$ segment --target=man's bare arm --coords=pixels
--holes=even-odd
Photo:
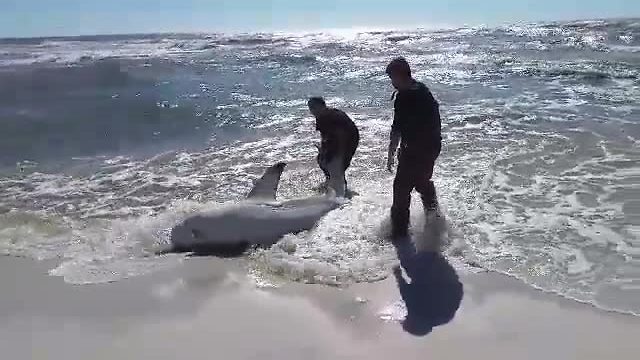
[[[387,170],[392,172],[393,170],[395,155],[397,149],[401,139],[400,132],[396,130],[392,129],[390,136],[390,140],[388,149],[387,162]]]

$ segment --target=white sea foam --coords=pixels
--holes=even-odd
[[[75,284],[113,281],[178,265],[183,256],[156,257],[153,253],[167,243],[168,229],[188,213],[243,198],[265,167],[279,161],[290,162],[278,191],[281,198],[309,195],[323,177],[315,164],[317,136],[306,108],[307,97],[322,92],[331,106],[346,109],[361,129],[361,144],[346,177],[357,194],[349,204],[329,214],[311,231],[285,237],[272,248],[253,251],[248,257],[256,287],[278,285],[271,278],[338,285],[383,279],[397,260],[386,237],[393,176],[385,171],[385,149],[392,114],[391,89],[383,70],[387,60],[399,53],[406,54],[418,78],[427,82],[441,105],[445,143],[434,178],[449,226],[445,254],[458,271],[473,270],[471,264],[516,277],[536,287],[607,308],[638,312],[633,303],[606,297],[608,290],[621,299],[635,294],[639,252],[637,182],[640,177],[637,122],[640,72],[632,66],[635,35],[624,35],[614,45],[604,34],[603,26],[625,26],[624,34],[634,31],[629,25],[598,22],[447,30],[320,32],[308,34],[245,35],[233,37],[219,35],[83,41],[63,40],[3,47],[0,63],[5,67],[35,63],[44,68],[73,62],[77,68],[100,58],[126,59],[136,65],[126,69],[133,76],[158,76],[156,89],[164,92],[151,102],[162,107],[162,117],[174,110],[183,122],[192,110],[211,121],[201,132],[224,130],[232,135],[223,143],[224,132],[213,134],[210,147],[197,150],[179,148],[148,159],[132,156],[76,156],[75,162],[92,166],[86,173],[46,171],[40,161],[18,162],[19,174],[0,178],[0,251],[4,254],[60,261],[51,273]],[[412,229],[420,237],[421,208],[414,195]],[[109,91],[105,99],[125,103],[128,88]],[[180,283],[157,290],[157,296],[170,297]],[[166,74],[154,61],[168,59]],[[30,109],[20,109],[20,117],[39,113]],[[248,79],[249,75],[261,79],[258,85]],[[179,88],[179,94],[164,94]]]

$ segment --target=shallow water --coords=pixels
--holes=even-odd
[[[0,173],[0,251],[8,255],[60,260],[60,266],[50,272],[69,282],[87,284],[118,280],[170,267],[183,260],[182,256],[155,257],[154,252],[167,244],[168,229],[191,212],[242,199],[265,167],[280,160],[289,162],[278,193],[281,198],[307,195],[322,177],[314,162],[316,135],[305,104],[308,96],[324,95],[332,106],[346,110],[360,126],[362,141],[348,174],[350,186],[360,194],[347,206],[332,212],[311,232],[286,237],[273,248],[248,255],[254,270],[302,281],[338,285],[382,279],[396,260],[392,247],[384,240],[392,177],[384,171],[385,151],[391,116],[391,87],[382,70],[390,58],[401,53],[412,63],[416,77],[426,82],[442,105],[444,146],[434,179],[451,229],[445,251],[460,270],[478,267],[515,276],[533,286],[605,308],[640,313],[640,87],[640,20],[626,20],[522,25],[498,28],[469,28],[434,31],[244,35],[166,35],[0,40]],[[420,211],[413,211],[416,232],[420,232]]]

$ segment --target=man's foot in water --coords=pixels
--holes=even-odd
[[[428,219],[439,218],[443,217],[440,207],[437,204],[432,206],[426,207],[424,209],[425,217]]]
[[[401,243],[405,242],[410,241],[410,239],[409,232],[407,228],[401,227],[403,228],[393,228],[391,232],[391,241],[394,243]]]

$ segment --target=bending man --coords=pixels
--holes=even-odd
[[[341,156],[343,160],[343,170],[347,170],[359,143],[359,131],[355,124],[346,113],[340,110],[328,107],[322,97],[311,97],[308,102],[309,109],[316,119],[316,130],[320,132],[321,136],[321,144],[317,158],[318,163],[325,175],[325,185],[329,178],[329,173],[327,169],[327,164],[337,156]],[[346,187],[346,178],[345,180],[345,189]]]

